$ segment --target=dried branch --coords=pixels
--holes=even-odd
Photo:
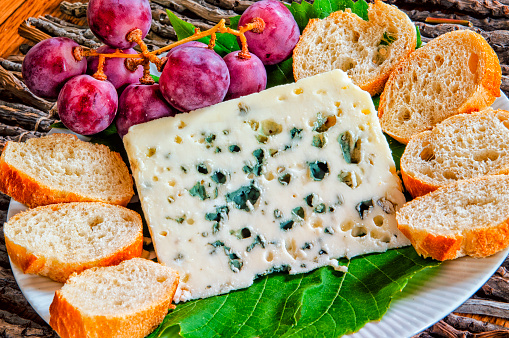
[[[441,11],[414,10],[408,10],[399,8],[409,16],[412,21],[419,21],[424,22],[428,17],[441,18],[446,18],[462,20],[470,21],[474,26],[482,29],[487,31],[498,30],[505,30],[509,29],[509,20],[505,19],[506,18],[499,19],[488,17],[480,19],[472,16],[467,15],[463,15],[455,13],[445,13]]]
[[[455,338],[500,338],[507,337],[509,333],[509,330],[498,330],[487,332],[476,333],[472,333],[468,331],[459,330],[445,322],[443,319],[435,324],[427,330],[432,335],[436,335],[440,337]]]
[[[509,272],[505,267],[501,266],[497,269],[496,275],[497,274],[501,277],[507,279],[509,279]],[[509,66],[507,65],[502,65],[502,70],[503,74],[507,75],[509,72]],[[505,260],[509,260],[509,257],[508,259]]]
[[[509,303],[509,281],[501,277],[493,276],[482,286],[481,290],[487,297],[499,299]]]
[[[23,37],[27,39],[36,43],[42,41],[51,37],[49,34],[45,33],[38,29],[29,25],[28,21],[23,21],[18,28],[18,34]],[[24,54],[22,50],[22,44],[20,47],[20,51]]]
[[[36,18],[29,18],[26,22],[32,25],[36,28],[49,34],[53,36],[66,37],[71,39],[75,41],[79,44],[91,48],[97,48],[102,45],[97,38],[93,34],[89,29],[80,29],[72,27],[58,26],[54,23],[50,21],[43,18],[42,19]]]
[[[1,123],[0,124],[0,135],[13,137],[17,141],[23,141],[30,138],[41,137],[45,135],[45,133],[38,132],[34,131],[29,131],[20,127],[12,126]]]
[[[44,18],[53,22],[61,26],[72,27],[81,29],[85,29],[89,26],[78,25],[59,18],[48,14],[44,16]]]
[[[24,59],[24,56],[22,55],[9,55],[6,60],[17,63],[22,63]]]
[[[501,84],[500,88],[508,97],[509,95],[509,76],[507,75],[502,75]]]
[[[48,114],[32,107],[17,103],[13,103],[2,101],[0,99],[0,121],[5,122],[9,124],[36,131],[47,132],[51,129],[51,124],[55,123],[55,119],[49,118]]]
[[[506,303],[488,300],[480,299],[472,299],[472,298],[468,300],[454,311],[458,313],[463,313],[485,315],[509,319],[509,303]]]
[[[166,12],[166,8],[160,5],[153,3],[151,3],[152,12],[152,16],[153,20],[160,23],[171,26],[171,22],[169,20]],[[205,20],[193,19],[181,14],[177,12],[173,12],[178,18],[182,20],[192,24],[196,27],[201,29],[203,31],[207,30],[213,27],[214,25]]]
[[[152,2],[158,4],[175,12],[181,13],[185,11],[187,9],[177,0],[151,0]]]
[[[0,66],[9,71],[21,72],[22,68],[22,66],[21,64],[10,61],[0,58]]]
[[[412,7],[426,5],[434,8],[439,7],[467,13],[471,13],[478,16],[505,17],[509,16],[509,6],[503,4],[495,0],[388,0],[387,3],[394,4],[400,7],[403,5],[412,5]]]
[[[70,3],[66,1],[64,1],[60,3],[60,11],[65,14],[69,15],[76,18],[86,17],[87,13],[87,9],[88,3],[84,3],[78,2],[74,3]]]
[[[459,330],[467,330],[471,332],[483,332],[499,330],[507,329],[501,326],[482,321],[473,318],[461,316],[451,313],[443,319],[446,323],[450,325]]]
[[[229,10],[224,10],[211,5],[202,0],[180,0],[180,4],[186,8],[200,17],[205,19],[216,23],[220,21],[220,20],[225,18],[226,24],[229,24],[229,18],[238,15],[238,14],[233,11]]]
[[[53,103],[50,102],[38,97],[31,93],[24,83],[16,78],[13,74],[6,70],[0,65],[0,87],[10,92],[24,102],[29,104],[39,109],[47,112],[53,107]]]
[[[175,31],[172,26],[165,25],[154,20],[152,20],[151,29],[151,31],[160,36],[166,38],[174,40],[177,40],[177,36]]]
[[[241,13],[245,10],[251,5],[255,3],[255,1],[245,0],[240,0],[242,1],[236,0],[204,0],[207,2],[211,4],[225,9],[232,10],[240,14]]]

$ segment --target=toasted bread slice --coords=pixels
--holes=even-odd
[[[167,313],[178,285],[179,278],[177,272],[167,267],[142,258],[133,258],[116,266],[93,268],[71,276],[61,290],[56,291],[53,301],[50,307],[50,325],[62,338],[75,337],[144,338],[160,324]]]
[[[141,256],[143,243],[143,224],[139,214],[125,207],[95,202],[76,202],[43,206],[28,210],[12,217],[4,226],[4,231],[7,251],[11,259],[23,272],[43,275],[59,282],[65,282],[72,273],[79,272],[92,267],[114,265],[124,260]]]
[[[369,21],[364,20],[349,10],[332,13],[327,19],[311,19],[305,29],[293,53],[293,69],[295,80],[307,77],[335,69],[340,69],[346,72],[351,78],[353,83],[373,95],[381,92],[390,73],[398,63],[416,48],[416,31],[415,27],[407,15],[395,7],[378,0],[373,4],[369,4],[368,15]]]
[[[48,136],[29,140],[24,143],[8,142],[5,147],[0,158],[0,191],[10,196],[15,200],[30,207],[65,202],[96,201],[126,206],[134,194],[132,180],[127,167],[118,153],[109,150],[107,146],[94,144],[78,140],[75,135],[65,134],[53,134]]]
[[[493,175],[464,180],[440,188],[426,195],[417,198],[405,204],[397,213],[398,228],[411,242],[417,252],[424,257],[429,257],[439,260],[452,259],[468,255],[474,257],[486,257],[504,249],[509,246],[509,175]]]
[[[447,33],[440,36],[414,52],[401,62],[391,74],[380,99],[379,112],[380,122],[383,130],[398,141],[407,144],[412,136],[426,130],[430,130],[433,126],[451,116],[463,113],[469,113],[481,110],[491,105],[496,97],[500,96],[501,68],[496,54],[483,37],[477,33],[467,30],[460,30]]]
[[[407,145],[401,159],[401,173],[406,188],[413,197],[421,196],[442,186],[461,180],[485,175],[509,173],[509,112],[502,110],[495,111],[489,108],[477,113],[455,115],[438,124],[430,131],[426,131],[414,136]]]

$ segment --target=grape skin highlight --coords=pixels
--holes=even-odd
[[[118,97],[115,88],[110,82],[97,80],[88,75],[80,75],[73,78],[66,83],[60,92],[57,105],[60,118],[63,124],[69,129],[79,134],[85,135],[89,135],[97,133],[107,128],[112,122],[117,111],[118,101]]]
[[[266,88],[267,80],[267,74],[264,65],[258,57],[252,53],[250,59],[239,58],[238,55],[240,51],[236,51],[228,54],[223,58],[228,68],[230,75],[230,84],[225,99],[226,100],[232,99],[258,92]]]
[[[118,48],[122,49],[131,48],[137,43],[127,41],[126,35],[135,29],[140,29],[142,32],[142,39],[146,36],[150,28],[152,17],[150,5],[148,0],[90,0],[87,11],[87,19],[91,30],[102,42],[114,48]]]
[[[257,33],[250,31],[245,32],[245,34],[250,52],[258,56],[265,65],[271,65],[276,64],[285,60],[292,54],[293,50],[299,39],[300,33],[298,26],[290,11],[281,2],[274,0],[262,0],[248,7],[241,17],[238,23],[239,27],[250,23],[254,18],[258,17],[264,20],[265,26],[263,32]]]
[[[80,46],[75,42],[69,38],[59,37],[54,37],[41,41],[29,50],[24,59],[22,67],[22,75],[26,85],[35,95],[49,99],[56,99],[62,86],[73,76],[84,74],[87,68],[86,60],[77,61],[73,55],[73,48]]]
[[[123,92],[119,99],[119,106],[116,121],[116,125],[118,133],[122,137],[127,133],[129,128],[133,125],[153,120],[159,118],[169,116],[173,116],[177,113],[164,99],[157,84],[152,85],[130,84]]]
[[[212,105],[221,102],[224,98],[227,92],[230,82],[230,77],[227,66],[221,57],[216,53],[210,49],[199,47],[181,47],[169,54],[167,62],[159,80],[161,92],[166,100],[175,108],[184,112]]]

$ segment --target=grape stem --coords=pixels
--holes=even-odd
[[[209,49],[213,49],[216,42],[216,33],[228,33],[238,37],[241,44],[241,50],[238,55],[239,58],[250,59],[250,54],[248,48],[247,40],[244,33],[251,30],[255,33],[262,33],[265,27],[265,23],[262,18],[257,17],[244,26],[239,27],[237,31],[226,26],[224,19],[221,19],[214,27],[202,32],[197,28],[193,35],[156,50],[149,52],[147,46],[143,40],[141,30],[135,29],[127,34],[126,39],[131,42],[135,42],[141,48],[141,53],[135,54],[126,54],[118,49],[113,53],[106,54],[100,53],[93,49],[87,50],[73,51],[75,58],[79,61],[83,57],[95,56],[99,57],[97,70],[93,77],[99,80],[106,80],[107,76],[104,73],[104,65],[107,58],[126,58],[125,66],[132,71],[136,70],[138,66],[142,65],[144,70],[144,74],[140,81],[143,84],[153,84],[154,82],[150,74],[150,63],[154,63],[161,72],[168,58],[164,57],[158,58],[157,56],[187,42],[210,36]]]

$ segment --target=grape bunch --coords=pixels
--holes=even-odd
[[[281,3],[275,0],[262,0],[249,7],[240,18],[238,31],[230,29],[220,22],[215,31],[197,32],[186,43],[168,46],[150,53],[143,41],[151,26],[151,8],[148,0],[89,0],[87,18],[91,31],[105,44],[96,50],[84,51],[77,43],[67,38],[50,38],[35,45],[27,54],[23,63],[22,74],[29,89],[36,95],[57,101],[58,113],[63,124],[72,131],[84,135],[91,135],[102,131],[114,122],[120,136],[124,136],[132,125],[205,107],[227,100],[258,92],[266,88],[268,77],[264,66],[281,62],[290,56],[300,36],[298,26],[289,10]],[[232,52],[222,57],[213,50],[214,42],[209,45],[194,40],[207,35],[215,34],[216,30],[237,35],[242,50]],[[150,62],[154,63],[162,73],[158,84],[154,84],[149,74]],[[167,57],[159,58],[155,56],[169,49]],[[137,45],[141,48],[141,54],[132,49]]]

